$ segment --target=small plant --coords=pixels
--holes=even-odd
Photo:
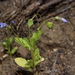
[[[18,48],[19,47],[13,47],[15,48],[11,49],[11,45],[13,41],[13,38],[11,37],[7,37],[9,38],[6,38],[4,42],[2,44],[5,50],[7,50],[7,52],[10,56],[11,59],[12,54],[14,54]]]
[[[11,45],[13,41],[13,39],[14,38],[10,37],[10,29],[12,28],[5,23],[1,22],[0,24],[0,28],[6,27],[6,31],[7,31],[8,38],[6,38],[4,42],[2,44],[5,50],[6,48],[7,52],[10,56],[11,58],[12,54],[14,54],[15,53],[18,48],[19,47],[16,47],[11,50]]]
[[[39,49],[36,44],[40,37],[41,37],[42,31],[43,30],[38,30],[38,31],[33,33],[32,37],[30,37],[30,28],[33,24],[33,20],[31,19],[29,19],[28,22],[28,27],[29,31],[28,34],[29,32],[28,39],[27,38],[23,38],[15,37],[15,41],[21,45],[29,50],[31,54],[32,59],[28,60],[25,59],[20,57],[16,58],[15,61],[18,65],[25,68],[29,71],[32,71],[34,75],[35,75],[36,67],[40,62],[44,60],[45,59],[41,57],[39,51]]]
[[[34,75],[38,75],[36,73],[36,67],[40,62],[44,61],[44,57],[43,59],[40,55],[39,49],[36,44],[37,42],[40,38],[42,34],[42,32],[41,28],[45,22],[48,28],[53,28],[53,23],[51,22],[47,22],[47,20],[42,23],[39,27],[38,29],[37,27],[37,32],[35,32],[31,35],[33,36],[30,36],[31,32],[30,34],[30,28],[34,23],[33,24],[33,19],[35,16],[33,18],[28,20],[28,38],[21,38],[17,37],[19,36],[15,37],[15,41],[19,44],[23,46],[23,47],[28,49],[30,51],[32,59],[28,60],[25,59],[20,57],[16,58],[15,61],[18,65],[25,68],[29,71],[33,72]]]
[[[13,37],[11,37],[11,32],[10,34],[11,28],[11,26],[7,26],[6,29],[7,34],[7,38],[5,40],[2,44],[5,50],[7,50],[7,52],[10,56],[11,59],[12,55],[13,54],[14,54],[18,48],[19,47],[14,47],[12,50],[11,46],[12,48],[11,44],[13,43]]]

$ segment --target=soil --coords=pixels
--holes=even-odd
[[[39,73],[38,75],[75,75],[75,7],[73,8],[71,8],[69,17],[70,18],[66,17],[66,13],[62,13],[57,16],[64,17],[68,20],[68,23],[65,23],[59,20],[55,20],[52,16],[49,20],[51,22],[53,22],[53,27],[54,28],[50,29],[44,24],[42,27],[43,32],[42,36],[38,42],[37,46],[39,47],[42,58],[43,56],[45,60],[38,65],[37,68],[37,69]],[[18,66],[14,61],[15,57],[20,56],[22,56],[22,58],[24,54],[22,54],[26,52],[25,51],[20,54],[22,55],[18,55],[18,53],[14,54],[11,60],[9,57],[9,56],[6,58],[2,60],[0,59],[0,75],[33,75],[33,74],[25,70],[24,69],[24,68]],[[1,29],[0,30],[0,42],[1,40],[0,45],[0,58],[2,58],[3,55],[5,55],[5,52],[2,52],[3,47],[2,47],[1,43],[3,42],[6,37],[5,34],[6,30],[7,29],[3,28]],[[26,55],[27,54],[25,54],[24,58],[26,57],[27,59]],[[23,50],[23,48],[19,46],[21,50],[22,48]],[[3,11],[2,8],[0,11]],[[0,6],[1,8],[1,4]]]

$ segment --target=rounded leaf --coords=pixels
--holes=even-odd
[[[18,63],[16,64],[22,67],[26,67],[25,66],[27,63],[28,62],[24,59],[20,57],[19,58],[15,58],[15,62]]]
[[[29,19],[28,22],[28,27],[31,27],[33,24],[33,19]]]

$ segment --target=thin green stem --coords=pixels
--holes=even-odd
[[[39,27],[37,30],[40,30],[43,25],[46,21],[44,21]]]
[[[33,19],[38,15],[41,19],[41,15],[40,14],[36,14],[31,18]]]
[[[34,52],[33,51],[35,50],[31,50],[31,54],[33,66],[32,65],[33,72],[33,74],[35,69],[34,58]]]
[[[50,20],[50,18],[44,21],[43,22],[42,24],[41,22],[41,25],[36,29],[39,30],[42,28],[43,24],[44,24],[49,20]]]
[[[11,50],[10,49],[10,45],[9,48],[9,52],[8,50],[10,58],[11,60],[12,57]]]
[[[28,39],[30,39],[30,27],[28,27]]]
[[[7,37],[9,38],[11,35],[10,31],[10,27],[8,25],[6,31],[7,29]]]

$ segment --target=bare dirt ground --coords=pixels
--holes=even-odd
[[[59,14],[58,16],[65,17],[68,21],[68,23],[64,23],[64,22],[57,20],[59,21],[55,20],[52,16],[49,21],[52,22],[53,22],[53,29],[46,28],[48,27],[44,24],[42,28],[43,32],[42,36],[39,41],[38,44],[37,44],[40,49],[41,56],[45,58],[46,59],[42,62],[41,62],[39,66],[37,66],[37,69],[39,73],[39,75],[75,75],[75,7],[70,9],[70,13],[69,18],[65,16],[67,15],[64,13]],[[2,61],[0,61],[0,75],[32,75],[32,73],[27,72],[23,69],[25,68],[22,68],[16,65],[14,61],[14,58],[17,57],[17,53],[15,54],[14,54],[12,59],[11,59],[8,57],[6,58]],[[1,52],[2,48],[3,49],[1,44],[2,42],[6,37],[4,33],[6,32],[5,28],[1,29],[0,30],[0,42],[1,40],[0,45],[0,58],[6,53]],[[0,11],[3,11],[1,8]],[[21,49],[23,49],[22,47]]]

